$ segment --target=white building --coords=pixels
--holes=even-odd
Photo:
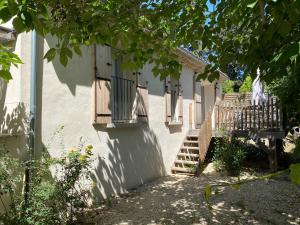
[[[93,166],[95,186],[93,192],[96,201],[110,195],[120,193],[161,176],[169,174],[179,149],[188,131],[200,128],[206,113],[212,109],[216,101],[221,98],[221,82],[228,77],[220,72],[220,79],[212,83],[205,81],[200,83],[195,81],[195,73],[204,69],[205,63],[184,49],[177,49],[178,58],[184,67],[179,81],[169,78],[164,81],[154,77],[151,71],[153,65],[147,64],[140,71],[128,72],[122,72],[119,67],[120,62],[112,57],[110,46],[82,47],[82,57],[74,56],[65,69],[56,58],[50,63],[42,59],[50,47],[55,45],[54,39],[50,37],[43,39],[39,37],[37,50],[36,105],[37,112],[36,119],[36,154],[38,155],[43,147],[50,143],[48,150],[52,156],[62,156],[63,150],[58,137],[51,140],[55,131],[59,126],[64,125],[63,136],[63,143],[66,148],[76,145],[81,137],[94,146]],[[16,53],[20,56],[24,63],[17,68],[12,68],[13,80],[7,84],[2,80],[1,85],[1,127],[2,139],[12,151],[24,157],[25,138],[24,134],[26,129],[25,120],[30,102],[30,90],[35,87],[30,87],[31,59],[31,34],[20,34],[14,44]]]

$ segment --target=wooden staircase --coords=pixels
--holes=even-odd
[[[191,175],[195,174],[199,165],[199,146],[198,135],[188,133],[182,145],[178,154],[177,155],[172,168],[172,173],[174,173],[179,174],[177,173],[186,174],[191,174]]]

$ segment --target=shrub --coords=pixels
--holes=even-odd
[[[244,80],[239,90],[241,92],[239,93],[244,93],[251,92],[252,90],[252,79],[250,75],[248,75]]]
[[[231,141],[227,138],[224,138],[220,139],[215,139],[215,145],[214,154],[213,158],[214,164],[217,170],[219,169],[225,168],[229,175],[239,175],[242,167],[242,163],[245,157],[245,152],[242,145],[235,139],[233,138]]]
[[[222,89],[224,94],[229,93],[233,93],[234,91],[233,87],[234,83],[234,81],[230,80],[225,80],[222,86],[224,87]]]
[[[61,158],[51,158],[45,153],[42,158],[33,162],[32,167],[30,190],[27,202],[24,203],[22,194],[14,191],[15,182],[11,183],[8,189],[11,190],[11,205],[10,209],[0,216],[0,224],[4,224],[37,225],[70,225],[77,224],[78,216],[82,209],[86,207],[85,199],[87,196],[87,190],[81,189],[81,180],[88,177],[89,173],[89,168],[90,158],[92,154],[92,146],[87,146],[80,145],[76,148],[72,148]],[[0,187],[2,192],[3,186],[3,179],[0,179]],[[0,165],[3,163],[4,157],[0,157]],[[53,178],[50,171],[51,171],[55,170],[55,175]],[[24,168],[23,164],[19,164],[20,166]],[[8,171],[13,170],[13,168],[9,168]]]

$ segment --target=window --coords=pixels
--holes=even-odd
[[[165,92],[166,112],[166,120],[169,124],[173,123],[177,124],[182,124],[183,120],[183,112],[181,88],[180,82],[178,80],[171,78],[167,78],[165,81]]]
[[[131,72],[122,71],[121,67],[123,59],[122,57],[115,57],[112,53],[112,49],[108,46],[102,46],[95,49],[95,61],[96,63],[95,68],[100,70],[96,73],[95,90],[95,116],[94,123],[97,124],[124,123],[131,123],[141,118],[144,122],[148,117],[148,92],[147,88],[137,86],[134,80],[136,80],[136,76]]]

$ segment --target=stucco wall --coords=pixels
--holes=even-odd
[[[152,65],[145,65],[141,71],[140,82],[148,87],[149,93],[149,123],[140,123],[136,126],[119,128],[108,128],[93,125],[92,114],[94,105],[93,98],[94,67],[93,63],[94,57],[93,48],[83,47],[82,52],[82,57],[74,56],[66,68],[62,66],[57,58],[49,63],[38,59],[37,98],[37,137],[40,141],[37,145],[39,150],[46,146],[52,156],[60,156],[70,147],[77,145],[81,137],[94,146],[93,167],[93,177],[95,184],[93,190],[95,202],[112,194],[121,193],[128,189],[169,173],[174,160],[184,138],[189,128],[189,105],[192,104],[192,122],[194,118],[194,109],[193,76],[194,72],[186,67],[183,67],[181,79],[183,99],[183,125],[169,126],[165,123],[165,112],[164,83],[151,74]],[[15,74],[22,77],[14,79],[13,85],[19,85],[20,101],[27,102],[29,97],[30,47],[30,34],[25,34],[20,37],[23,43],[20,47],[24,70]],[[48,36],[45,40],[39,39],[38,54],[39,58],[52,46],[56,44],[56,40]],[[214,96],[214,86],[209,85],[205,87],[207,108],[213,104]],[[103,74],[104,63],[99,61],[97,63],[100,74]],[[63,124],[64,130],[53,137],[53,133]],[[98,61],[103,56],[99,52]],[[17,96],[15,94],[10,100]]]
[[[43,96],[38,108],[41,112],[42,122],[41,132],[43,145],[47,145],[51,142],[49,152],[54,156],[60,156],[63,151],[58,140],[48,140],[58,126],[64,125],[63,142],[66,148],[77,144],[81,136],[94,146],[94,178],[96,185],[94,192],[96,200],[111,194],[119,193],[160,176],[168,174],[181,144],[188,129],[189,117],[189,104],[193,102],[193,71],[187,68],[183,69],[181,80],[183,92],[183,115],[184,121],[182,126],[167,126],[164,121],[165,115],[164,83],[151,74],[152,65],[146,65],[141,71],[140,82],[147,84],[149,92],[149,123],[140,123],[136,126],[121,128],[105,128],[101,126],[93,126],[92,122],[91,111],[93,107],[92,84],[94,79],[93,60],[93,48],[83,48],[83,57],[74,57],[69,63],[67,68],[62,67],[57,59],[49,63],[43,62],[43,77],[39,86],[43,88],[37,92]],[[47,38],[44,43],[46,52],[56,42],[51,38]],[[99,61],[97,63],[100,74],[106,74],[101,69],[104,64]],[[102,56],[98,53],[98,61]]]

